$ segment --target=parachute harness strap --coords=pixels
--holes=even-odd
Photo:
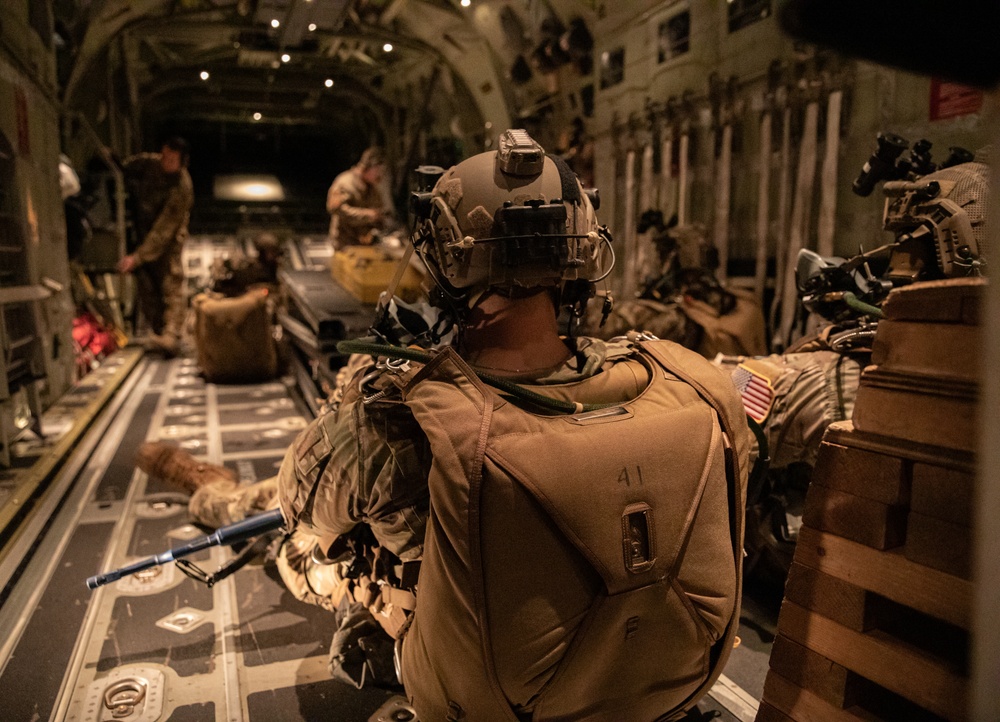
[[[760,494],[770,465],[769,446],[763,427],[754,419],[748,415],[746,417],[748,426],[756,439],[758,447],[758,455],[749,474],[748,483],[748,504],[757,501]]]
[[[509,395],[551,411],[569,414],[576,414],[621,405],[616,403],[596,404],[583,404],[576,402],[562,401],[528,389],[507,379],[483,372],[475,368],[476,375],[485,383]],[[408,360],[424,364],[434,359],[433,354],[417,349],[355,340],[338,342],[337,349],[342,354],[360,354]]]

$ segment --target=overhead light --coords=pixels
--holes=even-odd
[[[287,63],[291,60],[291,56],[286,53],[281,55],[281,60],[282,62]]]
[[[261,120],[262,116],[263,115],[259,112],[255,112],[252,117],[256,121],[257,121]]]
[[[383,46],[383,50],[386,52],[391,52],[393,49],[393,45],[390,43],[385,43]]]
[[[314,23],[310,23],[308,26],[308,31],[313,32],[317,29],[317,25]]]
[[[213,184],[213,196],[219,200],[252,202],[271,201],[281,201],[285,200],[284,190],[278,178],[272,175],[233,174],[215,176]]]
[[[334,83],[333,79],[327,78],[324,83],[325,87],[329,88],[333,87]]]
[[[271,27],[277,29],[280,25],[280,21],[276,18],[275,18],[271,20]]]
[[[200,77],[203,81],[207,81],[209,79],[210,75],[208,71],[204,70],[200,72]]]
[[[471,4],[471,0],[461,0],[461,3],[460,3],[462,7],[469,7]]]

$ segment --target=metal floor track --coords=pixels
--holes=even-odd
[[[174,441],[197,457],[234,468],[247,483],[273,475],[296,434],[308,422],[289,390],[282,382],[253,386],[221,386],[204,383],[193,360],[151,361],[134,380],[79,473],[52,526],[0,612],[0,697],[4,722],[40,720],[148,722],[167,720],[174,722],[270,722],[329,719],[366,721],[393,693],[382,690],[360,690],[330,679],[325,660],[334,628],[332,614],[291,598],[273,569],[255,563],[210,589],[186,577],[171,564],[90,592],[84,584],[85,577],[158,552],[202,532],[190,524],[185,497],[134,468],[135,450],[144,439]],[[230,556],[230,550],[215,548],[193,556],[195,562],[212,570]],[[105,700],[133,697],[144,687],[144,697],[133,707],[113,710]]]
[[[89,591],[85,578],[155,553],[202,533],[190,523],[185,496],[134,468],[135,449],[145,440],[171,440],[201,459],[231,467],[247,484],[273,475],[310,412],[283,381],[245,387],[206,384],[192,359],[144,359],[81,444],[85,456],[63,469],[73,477],[56,481],[67,488],[29,562],[22,567],[0,611],[0,717],[6,722],[212,722],[366,722],[395,692],[376,689],[359,690],[329,678],[326,653],[335,628],[331,613],[293,599],[270,564],[253,563],[210,589],[188,578],[171,564]],[[776,613],[754,611],[752,602],[741,629],[742,644],[734,652],[725,677],[699,706],[708,719],[752,721],[761,692]],[[197,553],[191,560],[210,571],[231,557],[231,550],[216,548]],[[143,695],[133,707],[113,705],[112,701]]]

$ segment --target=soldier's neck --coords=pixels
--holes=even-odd
[[[461,355],[472,365],[495,373],[522,374],[547,371],[565,362],[572,353],[559,337],[557,320],[551,299],[546,291],[524,298],[508,298],[495,294],[485,296],[470,312],[460,350]]]

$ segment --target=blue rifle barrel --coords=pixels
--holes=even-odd
[[[280,509],[275,509],[217,529],[214,533],[194,539],[186,544],[146,558],[120,568],[88,578],[86,582],[88,588],[93,589],[137,572],[167,563],[213,546],[231,545],[268,532],[279,529],[285,525]]]

